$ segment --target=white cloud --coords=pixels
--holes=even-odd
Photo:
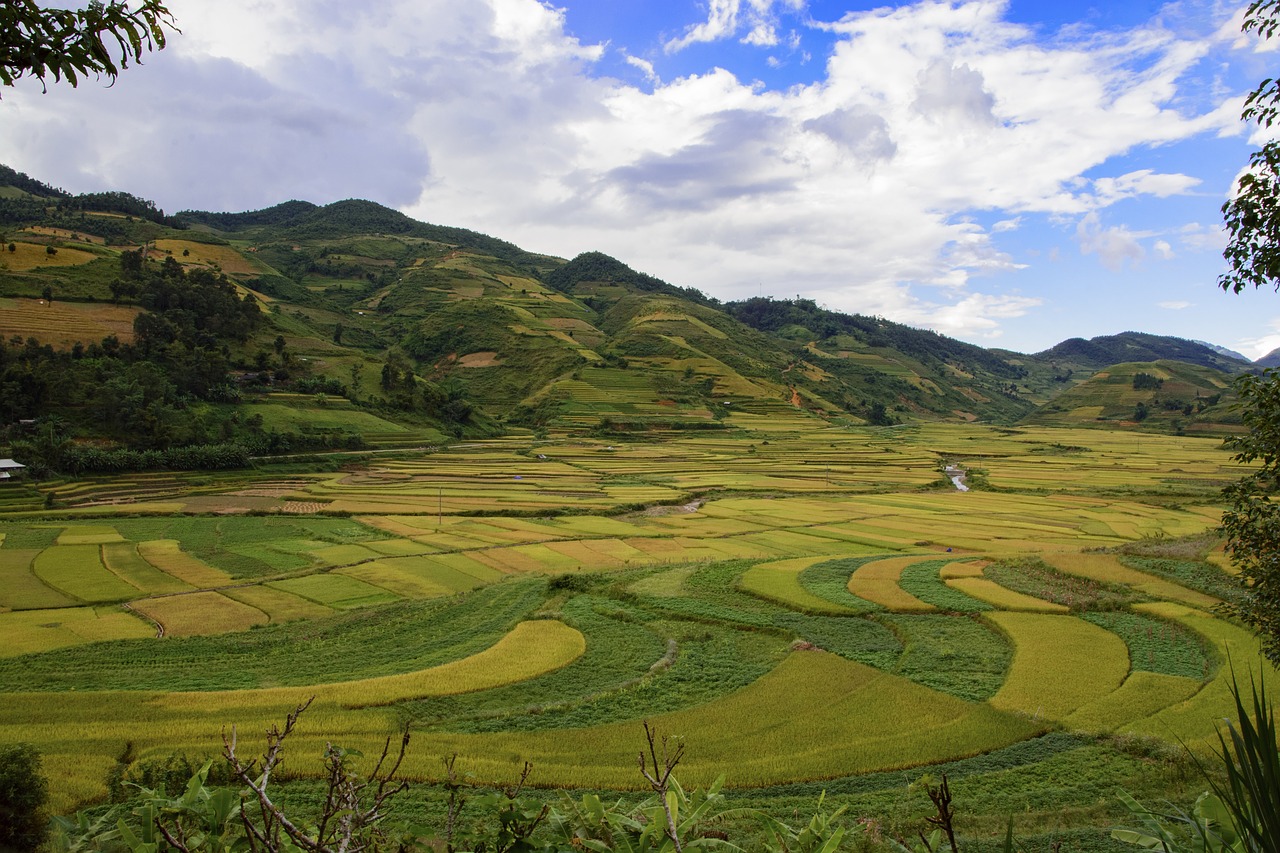
[[[1078,224],[1076,235],[1082,254],[1097,254],[1104,266],[1113,271],[1121,269],[1127,264],[1136,264],[1145,256],[1145,252],[1139,241],[1139,235],[1133,233],[1123,226],[1103,227],[1097,214],[1092,212],[1082,218]]]
[[[1153,245],[1153,250],[1157,256],[1163,260],[1168,260],[1172,259],[1176,256],[1170,243],[1165,240],[1161,239],[1155,241]]]
[[[566,12],[536,0],[384,0],[375,10],[334,0],[170,0],[184,33],[109,90],[91,84],[39,96],[26,86],[0,101],[0,161],[77,190],[127,188],[166,206],[244,210],[298,197],[320,202],[357,195],[402,208],[420,219],[482,230],[533,250],[568,255],[597,248],[639,269],[729,299],[754,293],[762,282],[773,293],[827,294],[826,303],[942,329],[988,336],[1038,300],[987,294],[985,277],[1019,270],[1009,245],[1035,216],[1078,219],[1080,247],[1114,268],[1141,260],[1146,234],[1119,223],[1104,228],[1096,211],[1125,200],[1186,194],[1198,180],[1173,169],[1126,168],[1118,177],[1088,178],[1114,157],[1237,126],[1238,101],[1191,110],[1181,97],[1189,70],[1228,37],[1181,38],[1155,24],[1119,32],[1065,31],[1050,38],[1006,19],[1006,1],[924,2],[849,14],[820,26],[834,43],[817,81],[776,91],[720,68],[663,81],[649,60],[623,55],[647,77],[644,89],[599,75],[603,46],[582,43],[566,33]],[[667,51],[729,39],[795,50],[800,42],[779,22],[804,10],[803,0],[708,0],[706,19],[666,43]],[[1221,239],[1208,225],[1151,246],[1156,255]]]
[[[1175,301],[1165,301],[1158,303],[1159,307],[1169,310],[1183,310],[1187,308],[1192,307],[1193,303],[1186,301],[1179,300]]]
[[[770,47],[778,45],[781,41],[778,31],[778,17],[774,10],[779,7],[791,12],[798,12],[804,8],[806,0],[709,0],[707,20],[686,28],[683,36],[665,41],[664,48],[669,53],[678,52],[694,44],[714,42],[735,37],[745,29],[745,34],[739,39],[742,43],[759,47]]]
[[[656,72],[653,63],[642,58],[630,55],[626,55],[625,60],[628,64],[641,70],[647,81],[654,83],[662,83]]]

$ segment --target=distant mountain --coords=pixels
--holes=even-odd
[[[1270,352],[1253,362],[1256,367],[1265,368],[1280,367],[1280,348]]]
[[[1239,372],[1248,366],[1248,359],[1225,355],[1217,348],[1198,342],[1180,338],[1128,331],[1116,335],[1095,337],[1091,339],[1071,338],[1035,355],[1039,361],[1097,369],[1118,363],[1175,360],[1232,373]]]
[[[1220,354],[1245,363],[1252,363],[1252,360],[1240,353],[1223,346],[1199,340],[1194,340],[1191,342],[1200,344],[1211,349]]]

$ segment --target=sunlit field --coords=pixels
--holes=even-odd
[[[998,835],[996,816],[1016,810],[1023,834],[1095,833],[1122,813],[1112,791],[1167,792],[1193,783],[1150,756],[1214,743],[1216,721],[1230,712],[1228,654],[1239,672],[1258,666],[1256,639],[1213,609],[1233,588],[1216,555],[1217,490],[1241,473],[1215,439],[948,425],[846,429],[797,416],[733,415],[730,430],[668,439],[616,442],[565,435],[511,438],[345,460],[337,469],[57,481],[58,509],[12,512],[0,522],[0,741],[31,740],[43,751],[57,808],[65,811],[96,799],[128,743],[130,761],[217,753],[225,726],[254,734],[314,695],[295,748],[304,757],[329,740],[370,752],[407,722],[414,734],[406,771],[415,780],[439,779],[442,756],[455,753],[479,782],[506,783],[530,760],[536,785],[630,789],[642,782],[634,768],[643,719],[686,742],[685,784],[706,784],[721,774],[746,796],[783,803],[823,786],[852,808],[919,817],[928,806],[910,781],[946,770],[977,834]],[[1047,790],[1010,810],[1022,774],[1040,767]],[[971,492],[958,492],[942,472],[950,464],[968,470]]]

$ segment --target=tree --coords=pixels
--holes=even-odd
[[[1259,376],[1245,375],[1236,382],[1240,413],[1248,432],[1227,441],[1238,462],[1261,463],[1259,468],[1223,491],[1230,505],[1223,517],[1222,528],[1227,537],[1227,551],[1239,571],[1241,594],[1228,608],[1260,633],[1264,655],[1280,666],[1280,506],[1271,501],[1280,490],[1280,372],[1270,369]],[[1237,183],[1235,196],[1222,207],[1230,243],[1223,253],[1231,268],[1218,282],[1224,290],[1237,293],[1267,284],[1280,291],[1280,142],[1271,141],[1251,156],[1249,167]],[[1242,119],[1268,129],[1280,116],[1280,80],[1268,77],[1247,97]],[[1280,28],[1280,0],[1255,0],[1246,11],[1242,30],[1270,40]]]
[[[40,771],[40,753],[27,743],[7,746],[0,746],[0,849],[35,850],[45,840],[48,817],[45,813],[48,797],[47,783]]]
[[[177,31],[171,14],[162,0],[144,0],[132,9],[132,0],[94,0],[82,9],[41,8],[34,0],[7,0],[0,4],[0,83],[9,87],[24,76],[37,77],[47,92],[47,79],[64,80],[75,87],[81,77],[105,75],[112,82],[131,60],[140,64],[144,53],[165,48],[167,29]]]
[[[1223,516],[1222,527],[1227,536],[1227,552],[1240,573],[1243,594],[1231,607],[1235,614],[1258,631],[1262,638],[1264,654],[1274,663],[1280,664],[1280,506],[1271,499],[1280,489],[1280,370],[1271,369],[1259,376],[1247,375],[1238,379],[1235,387],[1239,398],[1243,422],[1248,432],[1228,440],[1228,447],[1235,451],[1234,460],[1246,463],[1261,462],[1260,467],[1225,489],[1223,494],[1231,504]]]

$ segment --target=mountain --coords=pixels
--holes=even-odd
[[[1210,402],[1246,364],[1203,343],[1134,332],[1087,341],[1073,338],[1034,356],[987,349],[881,318],[827,311],[810,300],[751,299],[724,304],[696,289],[663,281],[596,251],[568,260],[542,255],[476,231],[419,222],[374,202],[352,199],[321,206],[297,200],[246,213],[187,211],[171,216],[127,192],[69,195],[12,170],[0,170],[0,224],[14,250],[0,254],[0,296],[15,300],[0,315],[0,341],[23,340],[0,354],[0,382],[17,391],[0,400],[0,424],[56,413],[74,436],[157,448],[223,439],[266,449],[417,443],[518,427],[588,429],[609,431],[723,429],[761,418],[819,417],[844,423],[890,424],[917,419],[1129,425],[1139,401],[1149,410],[1142,429],[1216,429],[1223,411]],[[1122,388],[1144,371],[1166,382],[1164,395]],[[125,405],[153,412],[136,427],[113,413]],[[130,398],[128,388],[153,388]]]
[[[1181,361],[1231,373],[1240,372],[1248,366],[1248,359],[1223,354],[1219,348],[1198,342],[1170,336],[1162,336],[1130,331],[1115,335],[1096,337],[1088,340],[1073,338],[1064,341],[1047,350],[1036,354],[1036,358],[1043,362],[1077,366],[1096,370],[1109,365],[1127,362],[1149,362],[1163,359]]]
[[[1251,363],[1252,360],[1240,353],[1223,346],[1199,340],[1193,340],[1192,342],[1202,345],[1224,356],[1246,363]]]

